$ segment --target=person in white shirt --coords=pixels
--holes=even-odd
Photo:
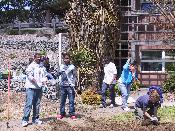
[[[102,85],[101,93],[102,97],[102,103],[100,104],[100,108],[104,108],[102,107],[106,108],[106,92],[109,87],[110,94],[110,98],[111,102],[110,106],[111,108],[114,107],[115,103],[115,89],[114,89],[116,82],[117,70],[115,65],[112,61],[111,63],[111,59],[109,58],[105,60],[106,62],[105,66],[104,67],[104,77]]]
[[[29,117],[30,117],[30,113],[33,106],[33,112],[32,123],[37,124],[42,124],[42,122],[43,121],[39,120],[39,115],[40,105],[42,94],[42,87],[45,86],[47,79],[46,74],[47,76],[47,73],[45,67],[42,65],[41,60],[41,55],[38,53],[37,52],[34,56],[34,61],[28,66],[26,70],[26,74],[27,76],[25,85],[26,89],[26,101],[24,109],[24,115],[22,119],[22,126],[25,127],[28,125]]]

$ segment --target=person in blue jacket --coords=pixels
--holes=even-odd
[[[121,91],[122,99],[122,108],[123,110],[128,111],[130,110],[127,105],[127,101],[130,93],[130,90],[132,82],[135,82],[133,81],[137,80],[136,67],[137,63],[134,59],[134,61],[130,63],[129,61],[129,59],[123,67],[123,70],[121,76],[118,81],[119,89]]]

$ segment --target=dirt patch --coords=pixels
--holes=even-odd
[[[50,122],[49,125],[50,129],[48,127],[47,130],[49,129],[50,131],[63,131],[67,130],[74,131],[117,131],[134,131],[161,131],[174,131],[175,129],[175,125],[170,123],[162,123],[161,125],[157,126],[152,125],[146,126],[142,126],[139,124],[134,122],[124,123],[105,121],[107,122],[97,121],[93,121],[91,122],[87,121],[87,122],[89,125],[85,127],[83,127],[80,125],[74,126],[70,126],[68,123],[60,121],[57,120],[57,121]]]
[[[106,107],[108,108],[98,108],[98,106],[95,106],[83,105],[76,100],[76,106],[77,120],[74,121],[70,119],[68,114],[67,113],[66,117],[61,120],[57,120],[56,117],[57,114],[59,109],[59,100],[55,101],[51,101],[47,99],[44,97],[42,98],[41,111],[40,116],[44,123],[45,124],[39,125],[32,125],[30,120],[29,123],[28,127],[22,128],[21,125],[21,120],[23,115],[23,111],[25,99],[25,93],[21,93],[11,92],[10,108],[9,113],[11,118],[7,121],[7,92],[4,92],[0,91],[0,104],[1,102],[0,109],[1,109],[0,114],[0,131],[70,131],[110,131],[114,130],[139,131],[143,130],[144,131],[157,131],[161,130],[174,131],[175,129],[175,124],[171,123],[161,123],[160,125],[156,126],[153,125],[143,126],[139,123],[134,122],[136,121],[128,122],[117,122],[111,119],[115,115],[124,113],[120,106],[112,108]],[[66,112],[68,112],[68,104],[66,104]],[[9,122],[8,126],[10,127],[8,129],[7,127],[7,123],[8,121]],[[132,103],[130,106],[133,107]]]

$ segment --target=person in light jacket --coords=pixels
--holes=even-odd
[[[108,107],[113,108],[115,105],[115,87],[117,74],[117,70],[115,64],[113,63],[111,58],[107,58],[106,60],[105,58],[104,73],[104,77],[101,90],[102,100],[102,101],[99,107],[102,108],[106,108],[107,104],[106,106],[106,92],[109,87],[110,97],[110,106]]]
[[[75,89],[74,91],[76,84],[76,77],[77,77],[76,73],[76,69],[74,65],[72,63],[71,65],[70,59],[70,55],[67,53],[63,53],[63,58],[64,64],[62,64],[60,65],[59,76],[60,93],[60,113],[61,114],[57,115],[57,119],[62,119],[66,114],[65,109],[65,105],[67,97],[68,95],[69,103],[69,114],[71,119],[74,120],[76,119],[75,112],[74,100],[75,96]]]
[[[26,89],[26,100],[24,110],[24,114],[22,120],[22,126],[24,127],[28,125],[30,114],[33,107],[33,112],[32,123],[35,124],[42,124],[42,122],[39,118],[40,105],[42,94],[42,87],[45,86],[47,79],[46,74],[47,76],[47,73],[45,67],[40,63],[41,57],[39,53],[37,53],[34,55],[34,59],[32,63],[27,67],[26,72],[27,76],[25,85]]]

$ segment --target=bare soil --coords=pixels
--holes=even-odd
[[[110,131],[114,130],[121,131],[119,130],[133,131],[131,130],[139,131],[143,130],[144,131],[160,131],[158,130],[165,131],[174,131],[175,129],[175,124],[171,123],[161,123],[157,126],[153,125],[148,125],[144,126],[139,123],[135,121],[127,122],[117,122],[111,119],[113,116],[119,114],[124,113],[120,106],[112,108],[106,107],[108,108],[98,108],[98,106],[94,106],[84,105],[81,104],[78,98],[76,98],[76,110],[77,120],[71,120],[68,115],[64,118],[61,120],[57,120],[56,117],[59,111],[59,100],[55,101],[53,101],[49,100],[44,97],[42,98],[41,111],[40,116],[44,123],[45,124],[39,125],[35,125],[31,124],[31,120],[27,127],[21,127],[21,120],[23,115],[23,111],[25,100],[25,93],[19,92],[21,93],[11,92],[11,94],[9,108],[9,114],[8,112],[7,92],[4,92],[0,91],[0,131],[70,131]],[[68,114],[68,102],[66,105],[66,110]],[[130,104],[131,109],[133,106],[133,104]]]

